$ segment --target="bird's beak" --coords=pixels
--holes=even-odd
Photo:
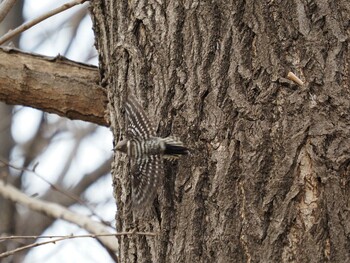
[[[116,150],[126,153],[127,151],[127,140],[123,140],[119,142],[118,142],[116,146]]]

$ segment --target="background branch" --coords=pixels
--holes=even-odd
[[[108,234],[110,233],[104,225],[98,222],[92,220],[88,217],[80,214],[75,213],[62,206],[55,204],[56,203],[47,202],[30,197],[24,194],[14,187],[8,184],[5,184],[3,180],[0,180],[0,194],[5,198],[29,207],[31,209],[57,219],[62,219],[75,224],[81,227],[87,231],[93,234]],[[107,248],[116,252],[118,248],[118,243],[116,238],[103,236],[99,236],[98,240]]]
[[[16,0],[4,0],[4,1],[0,3],[0,22],[4,21],[3,20],[11,9],[15,4],[16,2]]]
[[[8,166],[16,170],[31,172],[36,176],[48,184],[49,184],[52,191],[49,191],[44,195],[41,198],[43,201],[55,203],[65,207],[67,207],[76,203],[77,203],[89,210],[91,214],[101,221],[104,225],[112,227],[110,223],[103,220],[103,218],[95,212],[93,208],[86,202],[82,200],[79,196],[89,187],[95,182],[110,171],[110,165],[112,161],[112,157],[111,157],[90,173],[84,175],[82,180],[74,188],[69,191],[65,190],[61,182],[56,182],[57,184],[52,183],[31,169],[18,167],[6,161],[0,159],[0,168],[2,164]],[[52,222],[52,220],[42,220],[41,218],[40,223],[42,225],[42,229],[46,229]],[[29,218],[35,219],[38,214],[34,214]]]
[[[0,45],[3,44],[15,36],[24,31],[45,20],[50,17],[55,15],[68,9],[76,5],[84,3],[84,2],[88,0],[76,0],[65,4],[42,15],[30,21],[25,23],[1,37],[0,40]]]
[[[70,239],[79,238],[88,238],[109,237],[113,237],[125,235],[131,235],[150,236],[154,236],[158,235],[156,233],[148,232],[119,232],[121,233],[99,234],[75,235],[57,236],[16,236],[4,237],[0,237],[0,242],[1,240],[18,239],[31,239],[48,238],[52,240],[42,242],[38,242],[23,246],[13,250],[4,252],[5,253],[0,253],[0,258],[8,257],[8,256],[12,255],[17,252],[34,247],[45,245],[51,243],[55,244],[56,242]],[[56,239],[51,239],[54,238]]]

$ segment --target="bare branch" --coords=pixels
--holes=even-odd
[[[128,232],[123,232],[104,234],[93,234],[73,235],[47,235],[39,236],[35,235],[29,236],[0,236],[0,242],[6,240],[27,239],[44,239],[61,238],[65,238],[69,239],[76,238],[87,238],[108,237],[118,236],[129,235],[151,236],[157,236],[157,233],[153,232],[138,232],[130,231]]]
[[[4,258],[14,254],[16,253],[30,248],[39,246],[51,243],[55,243],[59,241],[65,240],[68,238],[59,238],[54,240],[48,241],[35,243],[20,247],[16,249],[8,251],[5,252],[0,254],[0,258]]]
[[[33,107],[50,113],[54,113],[67,118],[83,120],[105,126],[109,126],[105,113],[107,106],[107,99],[106,90],[98,85],[99,81],[99,75],[97,67],[80,63],[77,63],[60,56],[54,58],[30,54],[22,52],[16,49],[0,48],[0,100],[8,104],[18,104]]]
[[[78,235],[56,236],[16,236],[4,237],[0,237],[0,241],[4,240],[25,239],[50,238],[56,238],[56,239],[48,241],[40,242],[33,243],[25,246],[20,247],[16,249],[2,253],[0,254],[0,258],[4,258],[13,254],[30,248],[39,246],[51,243],[55,244],[56,242],[75,238],[88,238],[109,237],[113,237],[125,235],[133,235],[150,236],[154,236],[158,235],[156,233],[148,232],[119,232],[121,233],[102,234],[98,234]]]
[[[43,21],[48,18],[66,10],[76,5],[81,4],[87,1],[88,0],[74,0],[48,12],[30,21],[25,23],[13,30],[9,32],[2,37],[0,39],[0,45],[2,45],[13,37],[20,33],[25,31],[26,30]]]
[[[26,168],[18,167],[8,162],[1,159],[0,160],[0,165],[1,163],[16,170],[30,172],[32,173],[40,179],[47,183],[53,190],[58,192],[64,196],[67,197],[77,203],[78,203],[88,209],[91,213],[93,215],[100,219],[103,224],[104,224],[111,227],[108,223],[103,220],[92,208],[92,207],[82,200],[77,196],[52,183],[39,174],[35,172],[35,168],[31,169]],[[55,203],[57,203],[57,200],[55,200]]]
[[[0,24],[14,5],[15,5],[16,1],[17,0],[4,0],[4,1],[0,3]]]
[[[110,234],[107,228],[102,224],[98,222],[92,220],[87,216],[75,213],[66,208],[54,203],[47,202],[30,197],[26,195],[11,185],[7,184],[2,180],[0,180],[0,194],[5,198],[26,206],[31,209],[57,219],[62,219],[75,224],[81,227],[87,231],[93,234]],[[118,243],[117,239],[103,236],[100,236],[96,238],[107,248],[113,251],[118,251]],[[27,245],[26,248],[30,248]]]

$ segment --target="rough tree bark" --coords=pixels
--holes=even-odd
[[[100,71],[103,84],[107,87],[112,130],[117,142],[124,130],[124,117],[121,105],[127,93],[135,93],[157,125],[159,135],[176,134],[193,149],[191,156],[174,164],[166,163],[166,174],[154,205],[154,213],[135,222],[126,212],[124,204],[130,196],[129,179],[125,158],[116,153],[113,172],[115,194],[118,206],[117,228],[122,231],[135,228],[159,232],[158,238],[124,237],[120,239],[120,262],[350,262],[350,220],[349,206],[350,144],[349,37],[350,5],[348,0],[290,1],[153,1],[101,0],[91,2],[97,46],[100,56]],[[307,83],[301,87],[284,78],[290,70],[301,77]]]

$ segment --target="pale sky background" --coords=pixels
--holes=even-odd
[[[25,263],[39,263],[43,262],[50,263],[102,262],[106,263],[113,262],[105,250],[96,240],[88,238],[79,238],[33,248],[26,258]],[[60,24],[82,6],[76,6],[41,23],[23,33],[20,42],[20,48],[26,51],[49,56],[55,56],[63,54],[71,38],[69,23]],[[91,171],[104,161],[110,157],[112,150],[112,134],[108,128],[99,127],[97,132],[83,141],[72,166],[67,175],[72,180],[66,184],[71,185],[79,181],[79,176]],[[57,141],[48,148],[38,159],[39,165],[35,171],[49,181],[54,182],[61,170],[65,160],[73,144],[73,138],[63,133]],[[111,176],[108,175],[96,183],[87,192],[86,197],[95,208],[97,214],[114,225],[114,220],[116,208],[112,193],[112,185]],[[98,65],[97,56],[92,56],[90,51],[94,44],[91,19],[87,17],[80,26],[75,37],[71,50],[66,56],[70,59],[81,62]],[[37,129],[41,116],[40,112],[34,109],[17,106],[15,108],[16,113],[12,127],[12,133],[16,142],[23,143],[30,139]],[[30,20],[42,14],[67,2],[59,0],[51,1],[45,1],[25,0],[24,11],[24,20]],[[56,235],[85,234],[86,232],[74,225],[58,219],[43,235]],[[32,174],[26,172],[24,180],[26,187],[26,193],[30,195],[36,193],[40,196],[50,186]],[[80,121],[73,121],[68,124],[75,128],[90,124]],[[85,208],[77,205],[70,208],[80,213],[89,214]],[[48,113],[48,120],[56,120],[59,116]],[[15,158],[21,154],[14,149],[11,160]],[[47,39],[43,44],[39,45],[43,38]],[[36,236],[42,233],[31,233]],[[57,26],[61,25],[61,29],[57,30]]]

